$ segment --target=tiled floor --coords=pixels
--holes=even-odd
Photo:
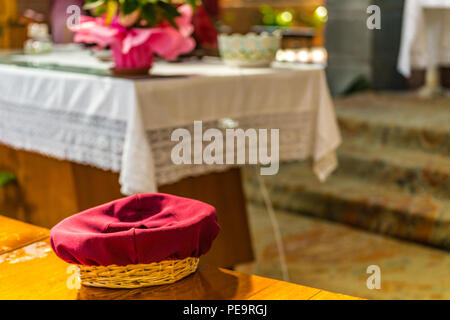
[[[279,221],[286,253],[291,282],[327,290],[370,299],[450,299],[450,254],[447,252],[351,228],[343,225],[304,216],[299,214],[277,211],[277,217]],[[264,208],[257,206],[249,206],[249,216],[256,255],[256,260],[253,264],[239,266],[237,271],[248,272],[269,277],[281,279],[281,272],[278,254],[269,218]],[[366,283],[367,279],[370,275],[365,272],[369,265],[378,265],[381,270],[381,290],[368,290]]]

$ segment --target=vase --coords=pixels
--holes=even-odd
[[[147,42],[140,45],[133,47],[126,53],[124,53],[122,47],[112,47],[113,58],[115,66],[110,70],[113,74],[121,76],[129,76],[148,75],[151,68],[153,64],[153,54],[150,43]]]

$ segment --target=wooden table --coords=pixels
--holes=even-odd
[[[72,215],[95,206],[124,197],[120,192],[119,177],[117,173],[102,170],[94,167],[66,161],[62,161],[36,153],[16,149],[0,144],[0,171],[8,171],[15,174],[17,181],[0,189],[0,211],[3,215],[43,227],[50,228],[65,218]],[[210,251],[205,257],[205,263],[223,267],[231,267],[238,264],[253,261],[253,255],[243,191],[241,182],[240,169],[235,168],[222,172],[216,172],[196,177],[190,177],[169,185],[160,186],[159,191],[165,193],[196,199],[211,204],[216,208],[221,230]]]
[[[174,284],[154,287],[129,290],[117,290],[86,287],[82,286],[78,289],[70,289],[67,284],[73,274],[69,265],[58,258],[53,252],[49,244],[49,230],[0,216],[0,246],[3,250],[0,260],[0,299],[100,299],[145,299],[218,300],[227,299],[250,300],[265,300],[270,299],[281,300],[288,299],[292,300],[321,299],[358,299],[352,297],[294,284],[209,266],[201,263],[198,271],[192,275]]]

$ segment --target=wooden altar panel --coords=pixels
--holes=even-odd
[[[230,27],[232,32],[243,33],[249,32],[254,25],[260,25],[262,16],[260,12],[260,7],[263,5],[268,5],[279,11],[289,9],[307,16],[312,16],[317,7],[325,4],[325,0],[243,0],[220,0],[221,12],[221,19],[224,24]],[[325,41],[324,36],[324,28],[320,28],[316,30],[316,35],[312,40],[312,46],[323,46]]]
[[[63,219],[78,212],[122,197],[120,192],[119,177],[117,173],[105,171],[89,166],[58,160],[35,153],[18,150],[0,144],[0,171],[11,171],[17,176],[17,182],[0,189],[0,214],[40,226],[50,228]],[[253,260],[253,254],[239,169],[234,169],[224,172],[214,173],[193,178],[188,178],[176,183],[160,187],[160,192],[173,194],[197,199],[208,203],[216,207],[221,231],[210,252],[202,258],[202,262],[218,266],[229,267]]]
[[[34,153],[15,150],[6,146],[0,144],[0,171],[9,171],[14,173],[17,178],[17,183],[7,185],[6,187],[0,189],[0,211],[4,215],[24,221],[38,226],[50,228],[64,218],[78,212],[77,195],[73,178],[71,163],[66,161],[60,161]]]
[[[223,172],[199,176],[199,177],[185,179],[177,183],[160,187],[161,192],[179,195],[204,201],[212,205],[216,208],[221,229],[218,237],[213,244],[211,251],[202,258],[201,261],[210,264],[228,267],[236,265],[234,261],[238,262],[249,261],[253,260],[253,254],[246,211],[244,194],[242,188],[241,178],[239,169],[232,169],[227,171]],[[225,266],[222,262],[226,262]]]

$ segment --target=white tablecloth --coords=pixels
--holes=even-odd
[[[402,75],[409,77],[411,73],[411,68],[417,68],[424,69],[430,66],[441,65],[450,66],[450,0],[405,0],[401,41],[400,49],[397,68]]]
[[[230,168],[230,165],[174,165],[169,156],[175,143],[170,141],[171,132],[180,126],[192,130],[194,120],[203,120],[205,130],[210,127],[220,128],[222,118],[230,118],[236,121],[240,128],[280,128],[280,160],[291,160],[312,157],[314,161],[313,169],[320,179],[324,180],[337,166],[335,151],[341,142],[333,106],[327,86],[324,70],[316,66],[305,66],[294,69],[279,68],[265,69],[232,69],[216,61],[173,64],[157,62],[151,72],[157,77],[143,80],[132,80],[109,77],[6,65],[0,65],[0,142],[18,148],[37,152],[58,158],[91,165],[120,173],[120,181],[123,194],[155,192],[158,185],[175,182],[183,178]],[[19,59],[38,64],[58,61],[61,65],[87,66],[105,69],[108,65],[99,63],[85,52],[76,52],[33,57],[23,57]]]

